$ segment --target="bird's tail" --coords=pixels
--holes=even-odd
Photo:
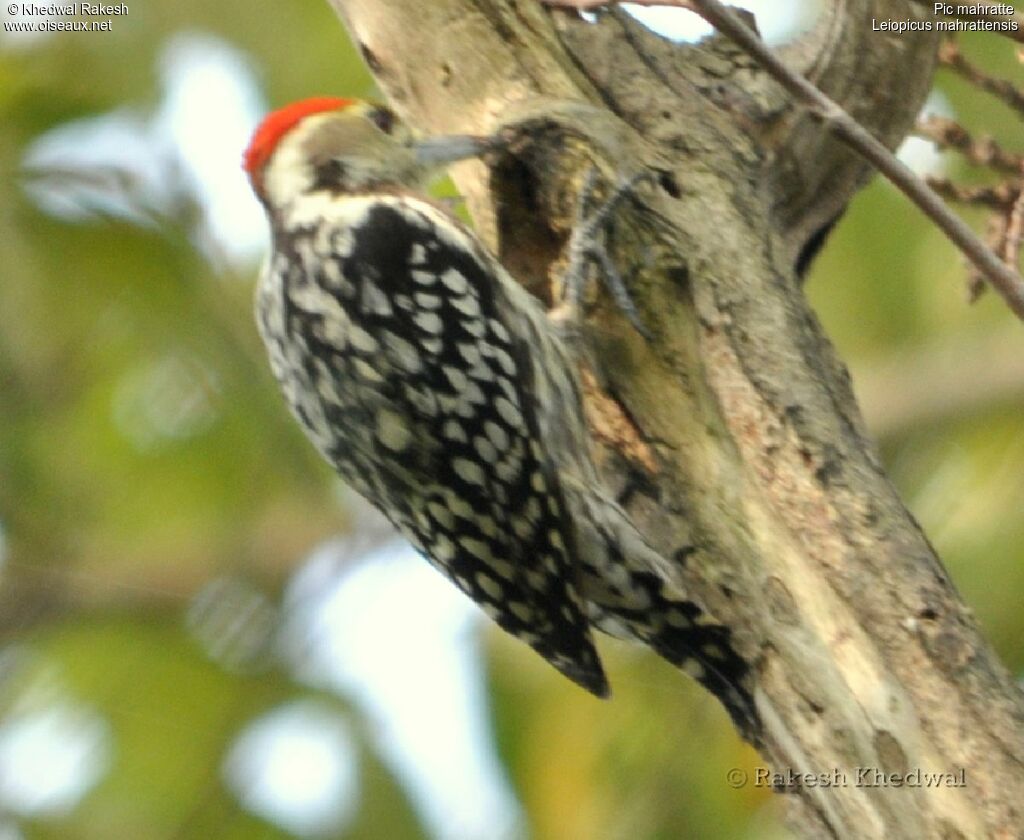
[[[743,736],[754,742],[761,727],[759,715],[750,690],[751,670],[748,664],[733,648],[730,630],[723,625],[711,623],[699,607],[690,602],[668,602],[666,621],[644,641],[659,655],[697,680],[721,702]],[[689,615],[685,624],[678,620],[684,609]]]

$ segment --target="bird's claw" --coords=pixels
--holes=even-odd
[[[632,194],[638,184],[651,178],[651,173],[643,171],[620,181],[607,199],[591,212],[591,208],[598,181],[597,166],[591,166],[586,173],[577,204],[576,218],[568,247],[568,267],[565,273],[562,293],[564,310],[559,316],[567,320],[576,318],[588,280],[590,265],[596,265],[605,287],[617,306],[643,338],[650,338],[650,334],[641,319],[623,276],[609,255],[604,239],[606,225],[623,200]]]

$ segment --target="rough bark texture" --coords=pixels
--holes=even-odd
[[[772,769],[802,773],[848,772],[849,785],[831,788],[803,786],[792,790],[792,823],[809,838],[967,838],[1024,836],[1024,711],[1021,694],[982,638],[930,545],[888,481],[852,396],[849,379],[801,292],[796,266],[869,175],[865,166],[730,45],[716,38],[698,48],[669,44],[616,11],[590,25],[571,13],[549,11],[529,0],[332,0],[388,97],[408,120],[426,133],[490,132],[504,125],[517,136],[516,156],[489,175],[481,163],[465,164],[456,174],[480,228],[516,275],[543,298],[557,272],[581,175],[591,159],[613,180],[647,166],[659,175],[618,215],[610,245],[619,265],[629,268],[629,283],[652,339],[645,342],[601,294],[587,312],[589,412],[605,475],[653,544],[679,561],[679,574],[736,633],[738,647],[757,666],[758,698],[765,720],[762,753]],[[929,33],[873,33],[870,19],[922,16],[919,5],[891,0],[832,0],[809,35],[784,50],[785,57],[892,147],[906,134],[929,88],[936,43]],[[965,772],[966,788],[854,785],[858,766],[888,772]]]

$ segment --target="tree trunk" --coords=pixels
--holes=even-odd
[[[717,37],[699,46],[673,46],[617,11],[602,13],[597,24],[525,0],[332,0],[382,88],[403,117],[426,133],[510,131],[517,156],[491,174],[479,162],[463,164],[455,174],[481,232],[519,279],[544,298],[558,270],[581,177],[591,159],[613,180],[646,168],[657,173],[657,185],[642,186],[617,216],[610,244],[652,338],[644,340],[602,294],[588,309],[584,340],[588,350],[589,415],[604,477],[653,545],[678,563],[680,576],[734,632],[738,650],[755,666],[765,762],[780,774],[844,774],[845,786],[790,785],[791,821],[806,837],[893,838],[1020,837],[1024,820],[1024,706],[1020,691],[986,645],[930,545],[888,481],[852,395],[849,378],[803,296],[797,271],[868,174],[867,168],[727,42]],[[812,31],[781,54],[892,148],[907,132],[929,89],[937,45],[934,33],[874,33],[871,18],[920,18],[928,13],[915,3],[884,0],[831,0]],[[966,786],[900,787],[878,783],[877,773],[960,773]]]

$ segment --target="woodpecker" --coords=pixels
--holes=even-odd
[[[295,103],[270,114],[258,128],[244,156],[244,167],[269,220],[273,248],[257,288],[257,324],[287,403],[313,443],[344,480],[379,509],[417,549],[504,629],[531,646],[561,672],[600,698],[610,691],[590,628],[645,643],[708,687],[747,733],[755,727],[756,714],[746,683],[749,668],[730,643],[730,633],[678,588],[669,562],[646,543],[624,510],[602,488],[593,463],[582,408],[577,362],[560,322],[514,280],[467,227],[425,193],[441,166],[494,149],[495,140],[466,136],[416,139],[387,107],[357,100],[321,97]]]

